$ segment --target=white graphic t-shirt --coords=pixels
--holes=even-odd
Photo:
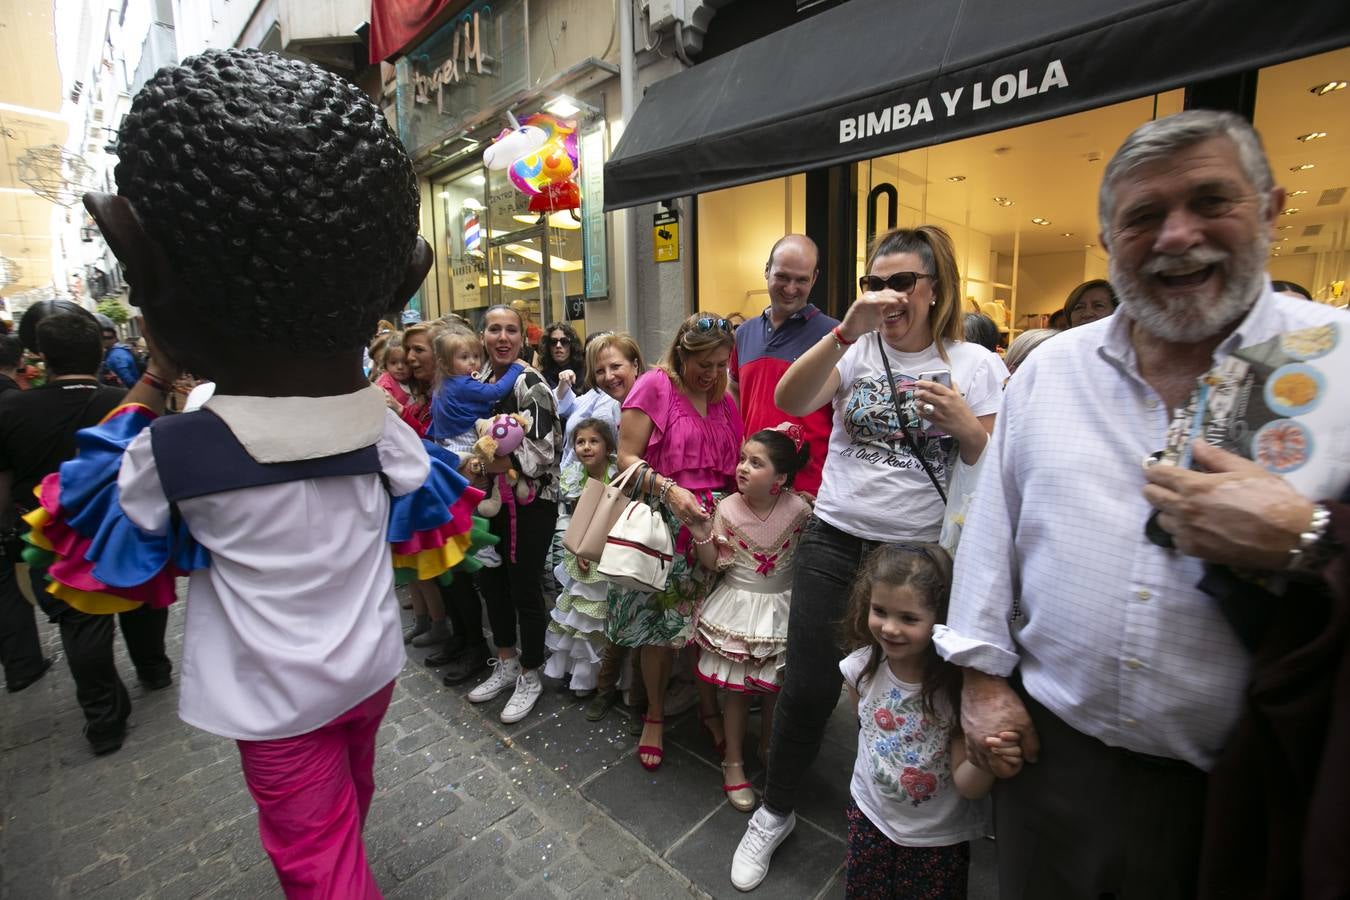
[[[894,843],[912,847],[946,846],[981,837],[985,832],[984,802],[962,798],[951,777],[950,747],[956,718],[941,696],[934,699],[937,715],[930,718],[923,710],[920,685],[897,680],[884,660],[872,676],[858,684],[872,648],[860,648],[839,663],[841,674],[860,695],[858,751],[850,787],[852,798],[868,819]]]
[[[836,365],[841,385],[833,400],[834,422],[815,511],[821,519],[856,537],[881,541],[913,540],[937,541],[944,511],[941,498],[902,436],[876,337],[873,332],[852,345]],[[943,360],[934,344],[917,353],[903,353],[886,348],[906,416],[906,426],[945,491],[958,448],[953,440],[923,420],[913,396],[913,384],[923,377],[944,372],[977,417],[995,413],[1000,406],[1007,370],[999,356],[974,343],[961,342],[945,345],[951,363]]]

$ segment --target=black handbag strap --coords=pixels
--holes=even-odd
[[[945,505],[947,504],[947,496],[936,475],[906,427],[903,408],[895,386],[895,381],[880,331],[878,330],[876,334],[878,348],[884,365],[888,385],[896,411],[899,430],[908,448],[920,464]]]

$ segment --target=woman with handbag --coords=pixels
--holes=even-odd
[[[456,635],[463,635],[468,645],[452,662],[444,680],[448,685],[470,679],[486,662],[494,671],[467,695],[472,703],[488,702],[511,688],[512,694],[499,716],[504,723],[518,722],[529,714],[542,692],[540,669],[544,663],[545,635],[549,618],[540,581],[558,513],[558,460],[562,435],[552,390],[536,370],[526,367],[516,380],[514,390],[494,408],[493,414],[519,414],[525,418],[525,438],[515,452],[486,466],[491,476],[513,469],[528,486],[528,500],[514,499],[514,491],[502,491],[505,502],[490,523],[490,531],[499,538],[498,551],[504,560],[502,566],[482,569],[477,575],[497,651],[495,659],[487,660],[478,601],[466,579],[458,579],[448,588],[455,598],[452,606]],[[511,306],[498,305],[487,308],[482,321],[481,337],[487,362],[479,377],[486,382],[497,382],[520,357],[527,323]]]
[[[820,749],[827,720],[838,702],[842,678],[837,664],[844,654],[833,639],[862,558],[880,542],[936,542],[943,522],[948,475],[958,457],[967,464],[977,463],[992,430],[1006,370],[996,354],[963,339],[960,281],[950,237],[940,227],[922,226],[912,229],[894,229],[876,238],[860,283],[861,293],[841,323],[792,364],[778,385],[774,401],[787,414],[804,414],[832,401],[835,419],[814,514],[806,523],[798,550],[784,680],[776,711],[763,802],[750,821],[732,861],[731,880],[738,889],[751,890],[764,879],[773,852],[794,827],[795,790]]]
[[[718,495],[731,488],[744,428],[739,412],[728,391],[727,364],[735,341],[729,323],[721,317],[699,313],[684,320],[659,365],[639,378],[622,405],[618,470],[644,460],[650,468],[639,481],[639,490],[657,501],[676,541],[673,564],[665,590],[656,593],[610,588],[607,638],[622,647],[637,647],[648,704],[637,754],[643,767],[654,771],[663,759],[664,695],[676,652],[692,638],[694,615],[707,590],[707,576],[688,556],[694,550],[687,526],[709,520]]]

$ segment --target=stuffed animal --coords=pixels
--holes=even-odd
[[[524,439],[529,420],[521,414],[503,414],[490,419],[480,419],[477,423],[477,430],[480,436],[471,449],[466,468],[475,474],[482,474],[489,463],[509,455],[519,448]],[[506,490],[514,491],[515,497],[522,502],[529,502],[533,491],[529,484],[512,469],[491,479],[487,495],[478,505],[478,514],[491,518],[500,511],[503,499],[502,492]]]

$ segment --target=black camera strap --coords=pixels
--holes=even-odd
[[[943,504],[947,505],[947,495],[934,472],[906,426],[903,408],[895,384],[895,380],[880,330],[876,334],[878,350],[881,355],[886,374],[888,384],[897,415],[898,428],[910,452],[919,463],[942,499]]]

